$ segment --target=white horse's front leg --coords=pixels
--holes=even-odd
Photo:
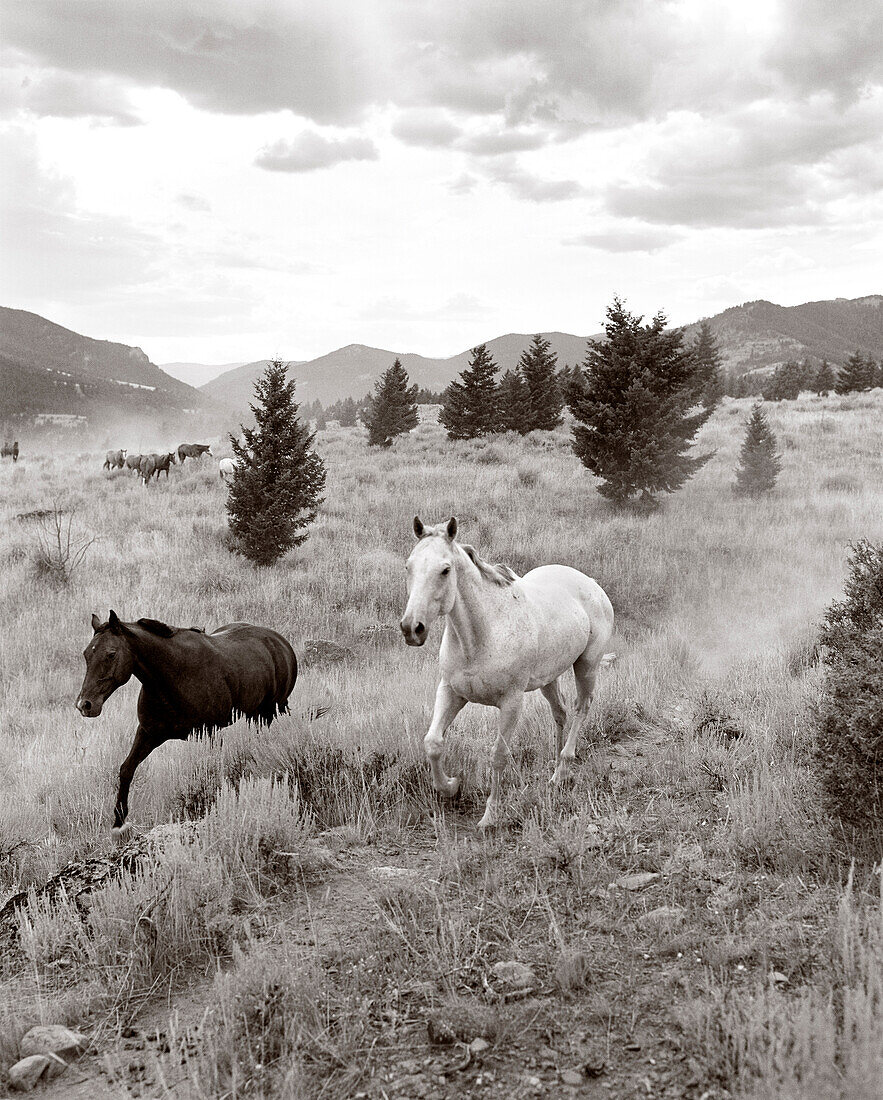
[[[467,700],[456,693],[443,679],[438,685],[431,725],[424,739],[424,747],[431,769],[433,786],[436,791],[450,797],[456,795],[460,785],[460,778],[447,776],[441,765],[444,733],[457,715],[466,704]]]
[[[506,699],[499,706],[498,734],[493,753],[491,777],[491,789],[483,817],[478,824],[479,829],[485,830],[499,824],[502,802],[501,791],[503,774],[510,758],[509,739],[518,723],[523,703],[523,693],[519,693]]]

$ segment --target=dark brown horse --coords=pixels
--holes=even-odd
[[[83,653],[88,668],[75,706],[84,717],[97,718],[110,695],[133,675],[143,684],[138,701],[138,725],[132,749],[120,769],[119,789],[114,815],[113,837],[120,843],[127,836],[128,792],[136,768],[157,747],[170,739],[186,740],[193,732],[210,732],[224,728],[243,716],[253,723],[269,725],[275,716],[285,711],[297,677],[297,661],[293,649],[281,635],[270,629],[245,623],[230,623],[208,634],[198,628],[174,628],[155,620],[142,618],[133,623],[123,623],[111,609],[108,621],[102,624],[96,615],[92,616],[93,637]]]
[[[177,449],[178,462],[183,465],[186,458],[199,458],[204,454],[212,455],[209,445],[181,443]]]
[[[151,453],[151,457],[155,460],[155,474],[158,480],[161,472],[165,472],[168,479],[169,473],[170,465],[177,462],[175,451],[162,454]]]
[[[152,454],[141,456],[139,467],[139,473],[146,487],[156,471],[156,457]]]
[[[5,442],[0,450],[0,456],[4,457],[11,456],[14,463],[17,462],[19,455],[19,445],[18,441],[14,441],[12,444]]]

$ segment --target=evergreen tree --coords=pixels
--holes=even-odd
[[[462,439],[485,435],[499,430],[499,399],[495,378],[497,366],[483,343],[472,350],[472,356],[468,368],[461,373],[459,381],[453,381],[445,391],[439,422],[446,428],[449,438]]]
[[[755,497],[771,490],[774,486],[781,468],[781,456],[776,453],[776,440],[763,411],[761,402],[756,402],[747,423],[746,432],[741,449],[734,490],[738,495],[747,495]]]
[[[525,435],[530,429],[530,398],[526,383],[519,372],[509,369],[504,374],[501,380],[498,393],[500,406],[499,428],[503,431],[514,431]]]
[[[341,427],[356,427],[358,409],[356,403],[351,397],[348,397],[339,404],[338,416],[339,422]]]
[[[828,396],[831,390],[834,389],[836,379],[833,371],[827,359],[823,359],[814,382],[813,388],[816,393],[822,396]]]
[[[675,491],[711,458],[710,454],[690,458],[685,452],[711,411],[705,408],[694,413],[697,366],[691,349],[684,349],[682,329],[667,329],[665,316],[658,313],[649,325],[642,325],[642,318],[631,315],[617,297],[607,311],[606,342],[590,342],[585,365],[586,385],[573,402],[574,426],[573,449],[586,467],[604,480],[598,492],[621,505],[640,493],[642,505],[654,505],[654,493]]]
[[[845,394],[851,392],[859,392],[871,389],[873,385],[875,371],[873,359],[865,357],[858,349],[847,361],[839,373],[835,386],[837,394]]]
[[[536,429],[550,430],[560,425],[562,421],[561,415],[564,403],[559,387],[556,370],[557,356],[551,352],[551,343],[536,333],[529,348],[523,352],[519,361],[519,371],[526,385],[529,396],[528,431]]]
[[[707,321],[703,321],[692,345],[692,351],[697,363],[696,379],[697,383],[696,401],[711,410],[718,404],[723,394],[723,382],[721,368],[721,358],[716,339]]]
[[[796,361],[790,359],[777,368],[763,389],[763,397],[769,401],[794,400],[799,396],[803,375],[802,369]]]
[[[257,564],[268,565],[308,537],[303,529],[315,518],[325,484],[325,467],[321,459],[312,449],[315,436],[298,416],[298,405],[294,399],[295,381],[287,379],[287,365],[277,359],[270,361],[262,376],[254,383],[255,403],[250,405],[255,421],[255,428],[241,427],[241,436],[229,435],[238,464],[232,479],[227,502],[228,521],[235,549]]]
[[[572,411],[574,406],[575,401],[583,391],[586,385],[586,376],[581,364],[576,364],[569,372],[565,380],[562,380],[561,386],[561,390],[568,408]]]
[[[416,403],[417,385],[409,385],[409,377],[398,357],[376,383],[374,395],[370,399],[362,417],[368,429],[368,445],[390,447],[395,436],[407,433],[418,424],[418,416]]]

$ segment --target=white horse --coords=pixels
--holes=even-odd
[[[232,478],[237,470],[241,465],[240,459],[227,457],[221,459],[218,464],[219,468],[219,477],[226,481]]]
[[[417,542],[407,562],[408,602],[400,626],[408,645],[423,646],[434,619],[447,617],[440,650],[441,679],[437,691],[432,721],[424,742],[435,790],[452,797],[459,790],[460,778],[446,776],[441,764],[444,732],[468,701],[499,708],[498,735],[493,753],[491,790],[479,828],[495,826],[500,817],[502,776],[509,757],[508,741],[520,717],[524,692],[540,689],[549,703],[557,732],[557,764],[551,781],[563,782],[574,759],[577,739],[591,704],[598,669],[613,632],[614,615],[610,601],[600,586],[580,571],[558,564],[535,568],[521,578],[505,565],[492,565],[482,560],[472,547],[456,542],[457,519],[429,528],[416,516],[413,525]],[[576,706],[568,716],[557,679],[572,666],[576,677]]]

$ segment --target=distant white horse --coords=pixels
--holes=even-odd
[[[408,602],[400,626],[408,645],[423,646],[434,619],[447,616],[440,651],[440,676],[431,725],[424,741],[435,790],[451,797],[457,793],[461,780],[446,775],[441,764],[444,732],[468,701],[499,708],[498,735],[493,753],[491,790],[479,828],[494,826],[500,817],[502,776],[509,757],[508,741],[520,717],[524,692],[539,689],[548,701],[557,730],[556,746],[557,764],[551,781],[562,783],[574,758],[577,738],[591,704],[598,669],[613,633],[614,614],[610,601],[600,586],[580,571],[561,565],[545,565],[520,577],[507,567],[484,562],[472,547],[456,542],[457,519],[429,528],[416,516],[413,525],[417,542],[407,562]],[[576,705],[569,717],[559,691],[558,678],[572,666],[576,677]]]
[[[226,481],[232,478],[236,470],[242,465],[238,459],[227,457],[220,460],[218,464],[219,472],[219,476]]]

